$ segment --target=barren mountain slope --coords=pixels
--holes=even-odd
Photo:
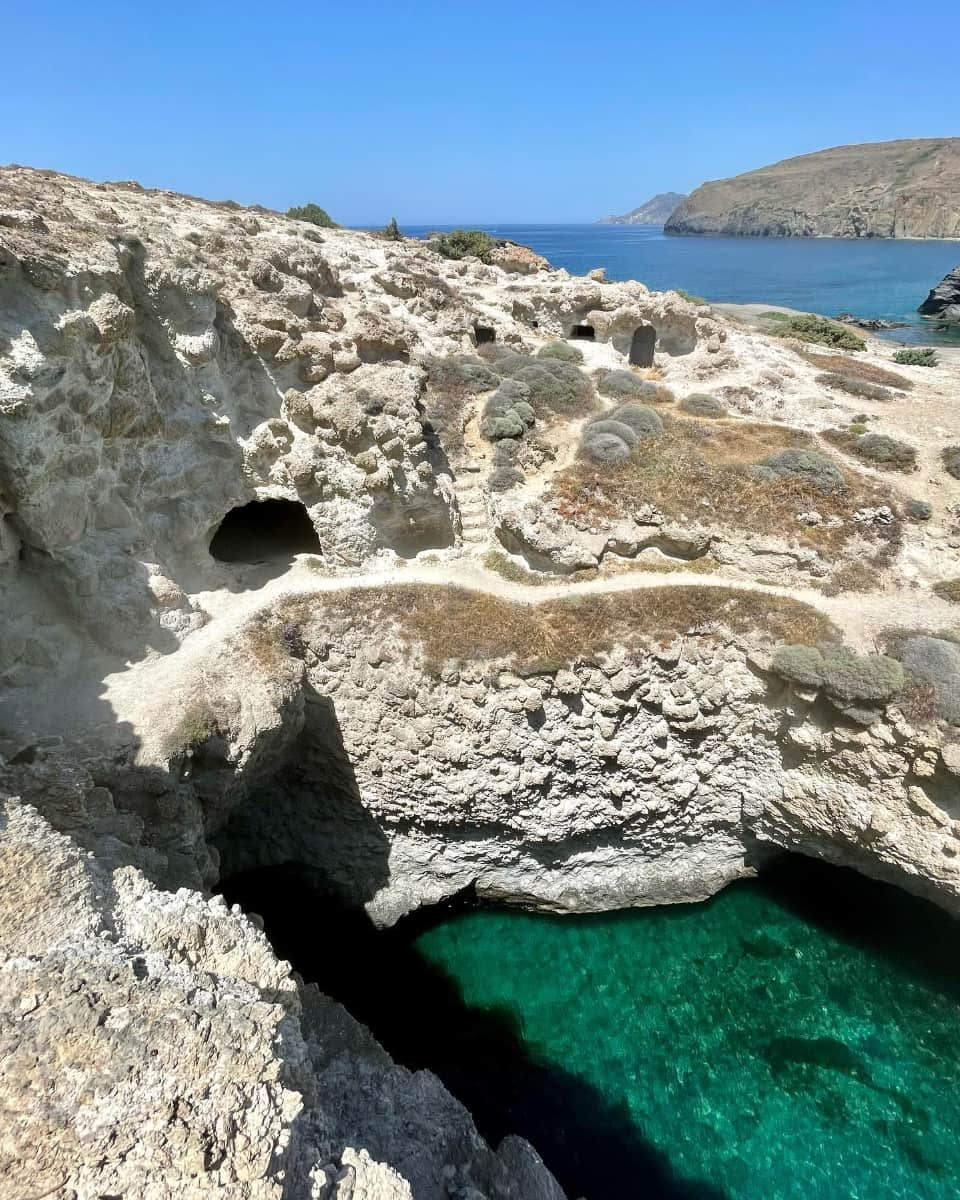
[[[960,138],[904,140],[839,147],[788,159],[729,179],[707,182],[693,192],[671,216],[665,227],[667,233],[762,236],[893,237],[960,238]]]

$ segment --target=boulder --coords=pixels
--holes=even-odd
[[[933,288],[918,309],[921,314],[936,317],[942,321],[953,324],[960,324],[960,265],[945,276],[943,280]]]

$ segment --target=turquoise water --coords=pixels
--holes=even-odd
[[[416,950],[434,969],[451,978],[478,1027],[487,1015],[522,1039],[527,1055],[546,1072],[538,1084],[513,1087],[510,1055],[487,1083],[505,1089],[509,1126],[530,1136],[567,1186],[593,1200],[611,1196],[704,1197],[733,1200],[944,1200],[960,1192],[960,1117],[957,937],[955,925],[927,905],[834,869],[800,866],[784,883],[737,885],[706,904],[569,919],[484,909],[456,914],[415,937]],[[452,1050],[437,1049],[439,1072]],[[616,1134],[613,1162],[603,1154]]]
[[[833,315],[846,311],[856,316],[909,322],[908,327],[879,335],[904,343],[960,345],[960,329],[944,334],[915,311],[930,289],[960,262],[960,242],[935,240],[690,238],[666,237],[658,226],[532,225],[488,225],[489,233],[529,245],[556,265],[578,274],[603,265],[611,279],[638,279],[656,291],[677,286],[716,302],[763,302]],[[403,231],[413,236],[426,236],[427,226],[407,226]]]

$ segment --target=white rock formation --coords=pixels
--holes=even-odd
[[[432,1076],[399,1068],[340,1007],[294,977],[250,920],[208,895],[226,874],[292,862],[381,923],[470,886],[487,898],[566,912],[702,899],[786,847],[855,866],[960,910],[959,755],[945,714],[960,710],[950,604],[928,586],[960,573],[955,510],[960,484],[940,469],[940,449],[956,439],[957,364],[911,373],[910,400],[852,399],[826,389],[796,349],[644,285],[569,277],[513,250],[501,266],[443,260],[422,244],[316,227],[268,212],[9,167],[0,173],[0,793],[6,795],[1,842],[0,1193],[22,1200],[42,1194],[276,1197],[551,1198],[562,1194],[530,1148],[515,1139],[489,1150],[464,1110]],[[656,374],[675,391],[712,390],[731,410],[735,433],[754,417],[810,431],[850,423],[856,404],[917,444],[920,469],[899,487],[936,508],[925,526],[894,522],[874,591],[829,596],[814,586],[877,550],[879,535],[851,519],[838,559],[810,540],[811,512],[774,536],[721,525],[705,506],[668,521],[652,501],[610,518],[566,512],[549,487],[571,464],[586,410],[544,414],[516,452],[523,480],[501,493],[492,486],[495,451],[477,432],[483,396],[430,384],[431,359],[472,351],[480,334],[532,352],[582,326],[585,375],[623,367],[635,329],[647,324],[657,331]],[[924,678],[911,702],[875,698],[857,722],[842,718],[827,689],[788,684],[770,671],[774,635],[762,608],[798,601],[810,629],[832,623],[854,648],[868,652],[888,624],[937,634],[910,643]],[[587,650],[547,637],[536,655],[503,634],[560,601],[576,607]],[[463,585],[502,609],[445,619],[443,592],[429,630],[404,584]],[[230,554],[209,553],[240,508],[286,500],[263,555],[241,514]],[[620,593],[633,595],[634,612],[610,621],[592,607]],[[737,596],[757,604],[757,628],[730,622]],[[681,628],[670,623],[671,596],[697,598]]]

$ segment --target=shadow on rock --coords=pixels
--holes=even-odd
[[[569,1196],[595,1200],[634,1196],[657,1200],[725,1200],[725,1194],[711,1184],[677,1179],[666,1157],[643,1139],[624,1105],[611,1104],[597,1090],[562,1070],[537,1060],[524,1043],[519,1026],[510,1012],[467,1007],[454,980],[418,954],[413,941],[434,923],[473,901],[468,897],[412,916],[390,931],[377,931],[362,908],[343,908],[316,879],[316,875],[293,863],[234,875],[220,888],[228,900],[262,916],[277,953],[367,1025],[391,1056],[411,1069],[431,1069],[470,1111],[482,1135],[494,1145],[507,1134],[520,1134],[534,1145]]]

